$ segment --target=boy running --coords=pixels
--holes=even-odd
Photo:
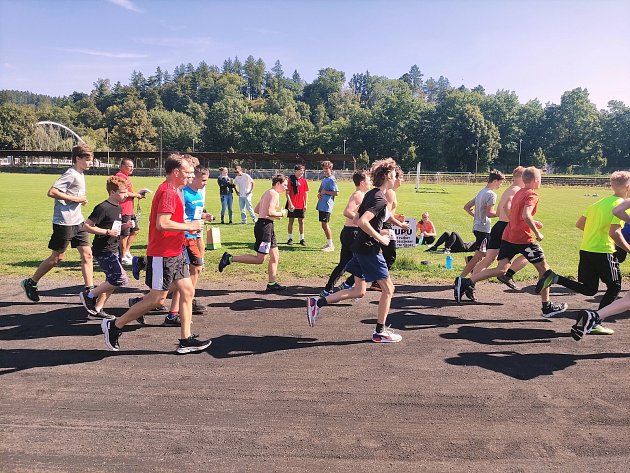
[[[87,203],[86,189],[84,172],[91,168],[93,160],[93,153],[87,145],[81,144],[72,147],[72,165],[53,185],[48,191],[47,195],[55,200],[53,218],[53,232],[48,245],[52,252],[50,256],[40,264],[32,277],[21,281],[21,285],[28,299],[34,302],[39,302],[38,283],[46,274],[64,259],[68,244],[73,248],[77,248],[81,258],[81,267],[85,288],[89,290],[93,285],[93,260],[88,233],[83,229],[84,219],[80,208]]]
[[[131,247],[139,231],[139,227],[137,217],[134,212],[134,198],[142,199],[146,198],[146,193],[137,193],[133,191],[133,187],[129,177],[134,172],[134,164],[131,159],[125,158],[121,162],[120,171],[115,175],[127,182],[127,197],[120,205],[122,212],[122,223],[132,222],[130,226],[125,225],[121,231],[120,242],[120,257],[123,264],[128,265],[132,265],[132,256],[130,252]]]
[[[127,198],[128,188],[127,181],[117,176],[107,178],[106,189],[109,195],[108,199],[96,206],[84,224],[85,231],[95,235],[92,247],[92,253],[106,277],[105,281],[95,288],[83,291],[79,295],[81,302],[88,313],[88,319],[115,319],[115,317],[105,312],[102,308],[116,288],[125,286],[128,282],[127,274],[123,269],[119,258],[120,236],[124,228],[130,228],[133,223],[129,221],[122,223],[122,212],[120,204]]]
[[[233,263],[254,264],[262,264],[269,254],[268,271],[268,283],[265,291],[272,292],[285,290],[286,286],[281,285],[276,281],[279,253],[274,228],[274,220],[281,219],[285,212],[278,210],[280,193],[284,193],[287,188],[287,178],[282,174],[278,174],[272,178],[272,187],[264,193],[254,210],[259,215],[254,227],[255,245],[256,255],[232,255],[227,252],[223,254],[218,266],[219,273],[224,271],[225,267]]]
[[[619,171],[612,174],[610,180],[613,195],[601,199],[590,205],[576,223],[576,227],[583,231],[578,270],[578,281],[571,280],[565,277],[555,274],[550,268],[536,286],[536,290],[544,289],[554,284],[558,284],[584,295],[593,296],[598,292],[600,279],[605,285],[607,289],[599,304],[599,309],[606,307],[616,299],[621,289],[621,274],[618,261],[615,252],[615,245],[626,251],[630,251],[630,247],[621,232],[621,220],[613,214],[613,209],[623,202],[628,196],[630,188],[630,173]],[[590,331],[595,334],[613,334],[613,330],[596,324]]]
[[[370,177],[364,170],[356,171],[353,175],[353,181],[355,185],[355,190],[350,197],[346,206],[343,212],[345,219],[345,224],[341,232],[340,237],[341,247],[339,263],[333,270],[325,287],[319,295],[325,297],[331,294],[334,290],[337,281],[345,271],[346,265],[352,258],[353,254],[351,249],[358,232],[358,227],[354,220],[358,209],[362,202],[365,194],[371,188]],[[342,289],[348,289],[354,285],[354,276],[351,275],[346,282],[343,283]]]
[[[300,235],[300,244],[305,246],[304,231],[304,219],[307,208],[308,200],[308,184],[304,177],[304,166],[300,164],[296,164],[294,170],[294,174],[289,177],[286,194],[287,202],[286,207],[288,210],[288,238],[287,245],[293,245],[293,229],[294,219],[298,218],[298,224]]]
[[[534,167],[527,167],[523,173],[524,187],[514,195],[512,200],[511,215],[503,236],[497,259],[498,263],[495,268],[483,270],[473,275],[470,279],[461,277],[455,279],[454,297],[457,302],[461,302],[462,295],[468,290],[473,289],[476,282],[506,274],[512,258],[518,254],[522,254],[538,271],[541,278],[549,268],[542,249],[536,242],[542,240],[544,236],[539,230],[533,218],[536,213],[539,197],[536,191],[541,185],[541,171]],[[568,307],[566,303],[555,304],[549,300],[549,288],[540,290],[543,317],[550,317],[565,311]]]
[[[393,189],[396,176],[396,163],[393,159],[389,158],[374,163],[371,169],[371,174],[373,182],[376,187],[366,193],[357,213],[359,230],[356,238],[352,246],[353,256],[346,266],[346,270],[355,276],[355,286],[321,298],[311,297],[307,298],[307,317],[309,325],[313,328],[319,316],[320,309],[329,304],[349,299],[362,298],[366,292],[366,283],[378,281],[382,291],[378,306],[376,327],[372,335],[372,342],[389,343],[402,341],[402,337],[385,326],[394,289],[381,248],[389,244],[390,232],[382,228],[387,216],[387,200],[385,196],[386,190]]]
[[[165,161],[166,179],[157,189],[153,198],[149,223],[146,281],[151,291],[132,306],[119,318],[114,321],[104,320],[101,325],[107,348],[114,351],[119,351],[119,338],[126,324],[137,319],[164,302],[169,290],[180,292],[179,311],[181,322],[181,336],[176,352],[182,354],[205,350],[212,342],[209,340],[199,340],[197,335],[191,334],[192,303],[194,288],[191,281],[188,266],[181,251],[185,240],[184,232],[196,232],[202,230],[204,223],[200,220],[184,223],[184,207],[177,189],[188,183],[188,179],[194,172],[190,160],[179,154],[171,154]]]

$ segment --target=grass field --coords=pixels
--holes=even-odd
[[[51,175],[11,174],[1,173],[0,181],[0,272],[18,277],[29,276],[50,252],[46,247],[50,236],[53,201],[45,195],[57,176]],[[542,245],[551,266],[559,272],[568,275],[576,275],[581,232],[574,227],[575,222],[588,205],[608,192],[605,188],[553,187],[540,189],[541,198],[537,219],[544,223]],[[472,220],[462,208],[465,202],[474,196],[482,185],[426,185],[416,194],[414,182],[403,183],[398,192],[399,212],[418,219],[423,211],[429,211],[439,234],[443,231],[457,231],[467,240],[472,240]],[[320,277],[326,278],[338,260],[338,253],[322,253],[319,249],[326,242],[315,210],[317,182],[311,182],[310,205],[306,220],[306,247],[285,245],[287,233],[286,221],[276,222],[276,232],[280,248],[279,280]],[[424,253],[424,248],[399,250],[393,276],[410,280],[450,281],[464,264],[464,254],[454,254],[454,270],[444,269],[444,255]],[[215,269],[223,250],[237,253],[253,251],[253,225],[235,225],[220,225],[223,249],[206,252],[207,268],[201,279],[218,280],[221,276]],[[340,194],[337,198],[331,222],[335,244],[339,245],[338,236],[344,221],[342,211],[353,188],[352,182],[340,182]],[[89,201],[83,212],[86,218],[94,206],[106,198],[105,177],[86,175]],[[228,268],[224,274],[255,280],[265,280],[266,267],[239,265]],[[142,202],[141,232],[134,245],[133,253],[142,255],[146,246],[147,228],[151,196]],[[78,252],[69,250],[65,261],[51,274],[79,275]],[[206,208],[216,216],[221,213],[216,181],[211,179],[208,186]],[[155,177],[133,177],[135,189],[146,187],[154,190],[163,179]],[[263,192],[270,187],[270,182],[258,180],[256,184],[253,200],[255,204]],[[514,278],[520,280],[534,278],[534,268],[528,267]],[[240,221],[237,199],[234,200],[234,222]],[[419,263],[426,259],[432,264],[424,265]],[[295,222],[294,235],[299,231]]]

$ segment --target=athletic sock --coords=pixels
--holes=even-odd
[[[376,326],[376,333],[382,333],[384,330],[384,324],[381,324],[377,323]]]
[[[292,240],[292,233],[289,233],[288,236],[288,240]]]
[[[505,274],[506,277],[511,279],[514,275],[515,273],[516,272],[511,269],[508,269]]]
[[[304,240],[304,234],[300,233],[300,240]]]
[[[328,305],[328,303],[325,297],[320,297],[317,301],[317,306],[320,308],[324,306]]]
[[[327,246],[331,247],[333,246],[333,242],[332,239],[328,239],[327,242]]]

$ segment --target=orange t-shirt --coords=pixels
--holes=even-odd
[[[426,222],[422,220],[418,221],[416,226],[417,234],[419,234],[423,232],[434,233],[435,233],[435,228],[433,224],[430,220],[426,221]]]
[[[516,193],[512,200],[510,218],[508,224],[503,233],[502,239],[513,244],[526,244],[534,242],[536,240],[533,232],[524,220],[522,216],[523,209],[527,206],[532,206],[532,216],[536,214],[539,197],[535,190],[531,189],[523,188]]]

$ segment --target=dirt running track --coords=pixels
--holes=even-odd
[[[131,325],[121,338],[121,352],[106,352],[98,322],[86,322],[83,308],[78,303],[79,280],[46,279],[41,283],[42,301],[38,304],[27,303],[16,280],[0,277],[0,471],[147,472],[203,471],[220,472],[370,472],[375,471],[436,472],[524,472],[557,471],[627,472],[630,467],[630,322],[625,315],[608,325],[617,331],[613,336],[591,336],[577,344],[567,334],[576,312],[549,321],[539,316],[539,298],[530,293],[505,290],[503,285],[488,283],[478,288],[480,303],[456,305],[449,287],[398,284],[389,322],[405,337],[400,344],[378,345],[370,341],[378,295],[370,292],[361,302],[325,307],[316,328],[307,327],[304,298],[319,289],[320,281],[292,286],[286,295],[265,294],[256,283],[240,282],[230,274],[225,285],[202,284],[197,298],[208,307],[207,315],[194,317],[194,331],[214,339],[207,352],[189,355],[173,354],[179,329],[159,327],[163,316],[149,316],[150,327]],[[594,307],[593,301],[554,289],[554,299],[578,307]],[[142,286],[136,284],[111,298],[116,315]]]

